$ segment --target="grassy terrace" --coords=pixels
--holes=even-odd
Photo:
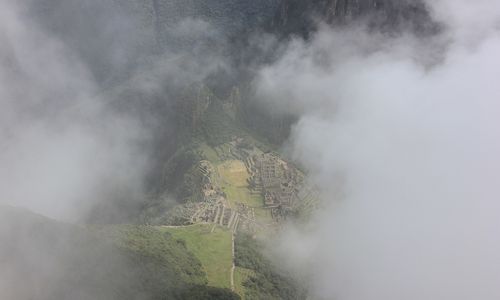
[[[217,169],[221,179],[221,184],[232,207],[236,207],[237,202],[245,204],[250,207],[259,208],[263,206],[263,200],[260,194],[256,193],[252,193],[248,186],[247,180],[250,176],[243,162],[239,160],[228,160],[218,165]]]
[[[250,177],[243,162],[239,160],[228,160],[219,165],[218,168],[219,173],[225,182],[231,185],[238,187],[242,187],[247,188],[248,186],[247,179]]]
[[[214,165],[218,174],[213,174],[212,178],[223,190],[226,194],[228,200],[231,207],[236,207],[236,203],[242,203],[254,209],[257,220],[265,224],[273,222],[269,209],[264,208],[264,202],[261,194],[257,192],[252,192],[249,188],[247,180],[250,176],[243,162],[236,159],[224,160],[219,156],[228,157],[231,152],[227,149],[229,145],[224,145],[214,148],[202,142],[200,149],[208,160]]]
[[[207,225],[201,224],[184,227],[159,227],[159,230],[169,232],[175,238],[184,241],[188,249],[201,261],[204,270],[207,274],[208,284],[210,286],[226,288],[231,288],[230,281],[230,270],[232,266],[232,250],[231,234],[228,230],[218,227],[211,233],[213,225]]]

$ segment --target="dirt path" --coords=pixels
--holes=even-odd
[[[167,228],[183,228],[196,226],[201,225],[211,224],[210,223],[200,222],[200,223],[185,225],[172,226],[170,225],[162,225],[156,227]]]
[[[234,243],[234,233],[232,233],[232,265],[230,274],[231,290],[234,291],[235,291],[234,283],[234,279],[235,263],[235,250]]]

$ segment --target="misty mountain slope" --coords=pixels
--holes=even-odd
[[[282,0],[271,24],[271,30],[282,35],[296,34],[307,36],[316,29],[317,22],[323,22],[328,24],[341,25],[346,25],[361,24],[368,21],[369,27],[375,30],[383,30],[389,32],[398,32],[404,29],[409,29],[419,34],[428,34],[435,31],[437,26],[435,22],[431,19],[430,14],[425,1],[419,0]]]
[[[205,295],[207,299],[238,299],[228,291],[205,287],[206,277],[195,257],[191,255],[183,245],[153,229],[140,227],[113,227],[88,230],[67,224],[57,222],[21,209],[2,206],[0,210],[0,290],[4,299],[62,299],[196,299],[197,295]]]
[[[175,42],[175,40],[170,40],[168,33],[179,24],[190,24],[186,22],[198,19],[207,23],[204,28],[209,30],[213,29],[220,34],[228,36],[234,36],[245,32],[249,29],[257,29],[268,20],[272,17],[279,4],[279,0],[258,0],[254,1],[236,0],[152,0],[153,4],[157,27],[157,32],[167,46],[169,42]],[[176,36],[181,39],[187,37]],[[200,29],[193,26],[192,29]]]
[[[243,50],[237,43],[230,44],[231,39],[246,39],[248,32],[258,32],[273,16],[279,4],[277,0],[260,0],[256,1],[234,0],[217,1],[191,0],[187,1],[173,0],[106,0],[102,1],[90,0],[26,0],[23,10],[36,24],[60,39],[84,61],[101,84],[111,85],[127,79],[133,71],[152,56],[168,53],[191,54],[191,58],[202,58],[203,54],[223,54],[228,58]]]
[[[256,240],[249,235],[244,233],[239,233],[235,238],[235,263],[237,270],[243,278],[244,294],[245,299],[269,299],[286,300],[291,299],[298,300],[307,299],[307,290],[303,284],[295,278],[288,272],[278,266],[271,260],[263,254],[264,250],[264,245],[262,240]]]

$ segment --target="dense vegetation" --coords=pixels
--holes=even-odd
[[[279,271],[270,260],[263,256],[262,251],[262,245],[248,234],[239,233],[235,239],[235,264],[236,266],[254,271],[254,275],[250,276],[243,284],[246,288],[245,299],[306,299],[306,291],[295,281],[283,271]]]

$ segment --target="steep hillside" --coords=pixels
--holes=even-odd
[[[21,209],[1,206],[0,211],[0,294],[3,299],[39,299],[43,300],[74,299],[232,299],[239,298],[229,291],[206,286],[207,279],[199,261],[190,253],[184,245],[170,236],[151,228],[130,226],[94,228],[90,230],[63,223],[57,222]]]
[[[368,19],[372,27],[389,31],[396,31],[402,27],[409,28],[418,33],[430,32],[436,28],[432,21],[424,1],[418,0],[282,0],[275,16],[272,22],[272,31],[282,35],[297,34],[306,36],[315,29],[316,23],[318,21],[339,25],[346,24],[351,24],[362,19]]]

